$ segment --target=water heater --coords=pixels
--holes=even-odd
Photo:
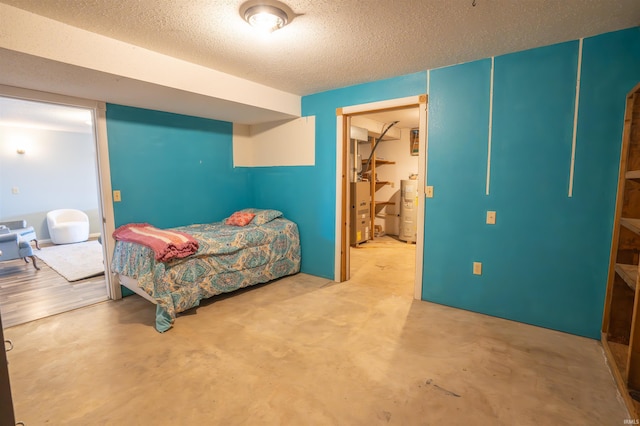
[[[417,230],[417,209],[418,203],[417,184],[417,180],[401,180],[400,220],[400,226],[399,239],[408,242],[416,242]]]

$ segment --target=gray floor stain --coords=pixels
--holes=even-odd
[[[436,384],[432,383],[433,382],[432,379],[428,379],[426,382],[427,385],[430,385],[434,387],[448,396],[460,397],[462,396],[453,392],[443,388]]]

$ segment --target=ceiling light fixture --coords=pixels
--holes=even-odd
[[[246,22],[253,27],[265,32],[272,32],[281,28],[288,24],[293,18],[294,14],[287,6],[276,1],[251,1],[246,3],[241,7],[240,14]]]

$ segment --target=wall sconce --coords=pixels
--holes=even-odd
[[[16,153],[22,155],[26,153],[26,152],[24,148],[17,148]]]

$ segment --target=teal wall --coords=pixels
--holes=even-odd
[[[427,183],[435,187],[435,198],[426,199],[423,298],[434,302],[594,338],[599,337],[613,219],[625,94],[640,80],[640,27],[584,39],[573,198],[568,197],[578,46],[576,41],[495,57],[491,186],[490,196],[485,194],[491,63],[489,59],[433,70],[430,75]],[[336,108],[426,93],[428,73],[423,72],[306,96],[302,100],[302,116],[316,115],[316,165],[300,167],[232,168],[232,124],[108,104],[107,123],[113,188],[122,190],[123,203],[115,203],[116,225],[143,220],[164,227],[219,220],[235,210],[251,205],[278,209],[299,225],[302,245],[302,272],[333,279],[335,238]],[[497,210],[497,225],[485,225],[486,210]],[[473,261],[483,262],[483,276],[471,274]]]
[[[434,186],[435,197],[426,201],[423,298],[430,301],[599,339],[611,240],[625,95],[640,79],[640,28],[584,39],[573,198],[568,197],[577,64],[579,43],[576,41],[495,57],[490,196],[485,194],[489,113],[490,59],[430,71],[428,174],[428,184]],[[497,211],[497,225],[485,225],[486,210]],[[472,261],[483,262],[483,275],[472,276]]]
[[[232,123],[143,109],[108,104],[106,114],[112,189],[121,191],[122,202],[114,203],[115,225],[119,226],[130,222],[148,222],[160,228],[219,221],[234,211],[253,205],[252,192],[247,169],[233,168],[232,145]]]
[[[426,93],[426,73],[414,74],[307,96],[302,98],[302,116],[316,116],[315,166],[301,167],[269,167],[252,169],[252,180],[257,207],[269,207],[282,210],[286,217],[298,223],[300,231],[302,258],[301,271],[330,279],[334,278],[336,172],[336,108],[353,105]]]

